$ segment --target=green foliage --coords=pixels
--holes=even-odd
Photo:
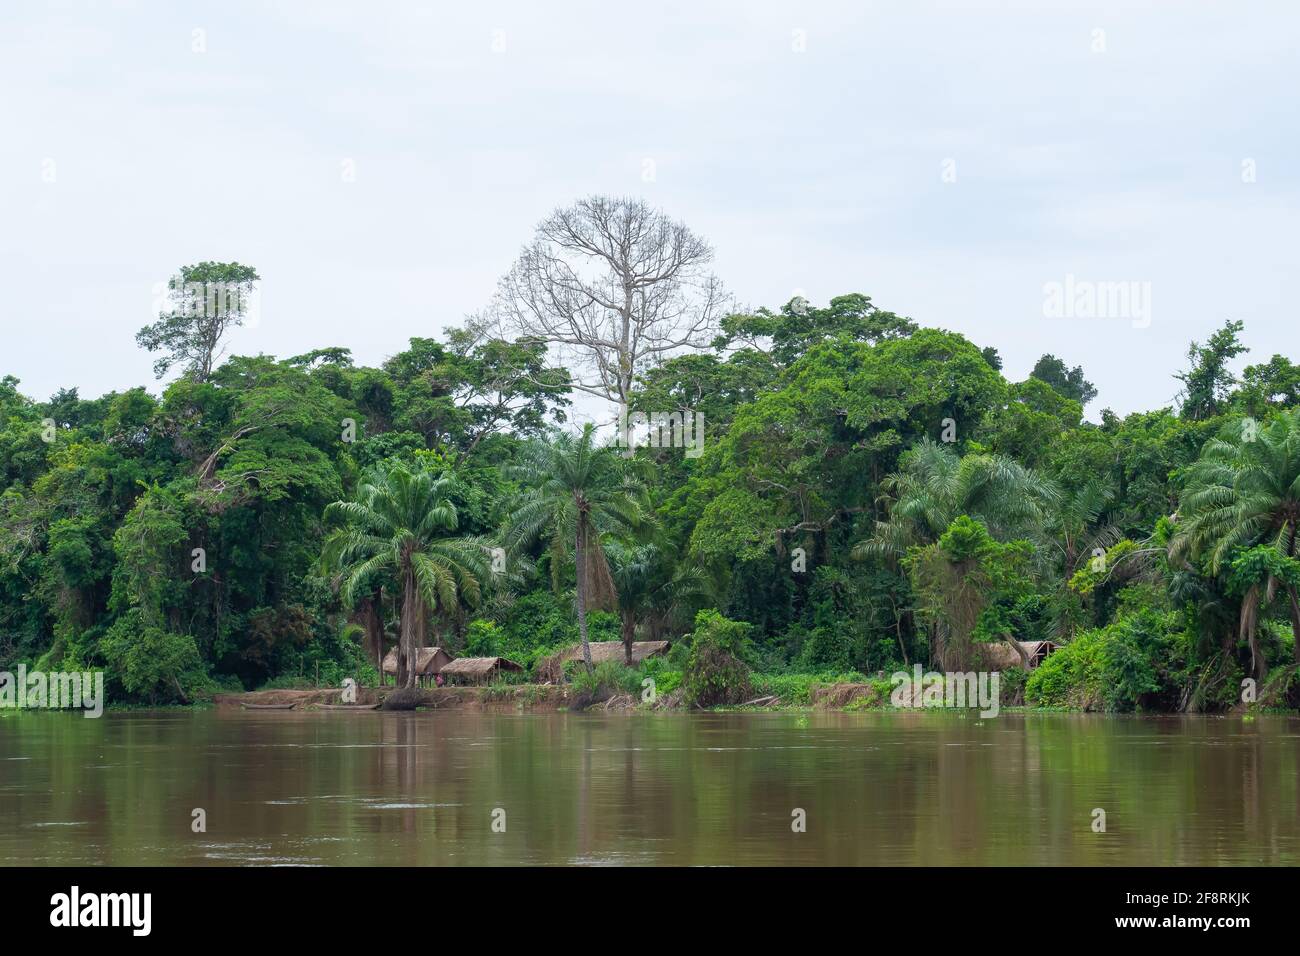
[[[1273,545],[1258,545],[1237,553],[1229,562],[1227,573],[1227,585],[1229,593],[1240,596],[1245,594],[1250,588],[1270,579],[1285,587],[1295,588],[1300,587],[1300,559],[1285,556]]]
[[[751,680],[753,696],[776,695],[784,706],[811,706],[811,691],[814,686],[841,683],[869,683],[868,678],[858,671],[815,670],[806,672],[782,674],[758,673],[752,675]],[[885,680],[886,696],[889,684]]]
[[[1025,686],[1026,701],[1032,704],[1050,707],[1072,707],[1092,710],[1127,711],[1142,708],[1163,688],[1173,686],[1180,674],[1182,652],[1179,646],[1176,615],[1147,609],[1123,616],[1109,626],[1083,633],[1048,658],[1030,674]]]
[[[642,675],[638,669],[626,667],[623,663],[615,661],[600,661],[590,671],[581,666],[566,669],[575,693],[599,696],[605,693],[640,695]],[[569,662],[576,665],[581,662]]]
[[[657,694],[662,697],[673,693],[681,686],[684,676],[681,670],[673,667],[669,661],[662,657],[651,657],[642,662],[638,670],[639,677],[638,688],[646,677],[654,680]]]
[[[1065,363],[1054,355],[1045,354],[1038,360],[1030,374],[1032,378],[1043,382],[1064,398],[1077,402],[1081,406],[1087,406],[1097,395],[1096,387],[1084,379],[1083,369],[1077,366],[1069,370]]]
[[[1187,352],[1189,368],[1174,376],[1185,385],[1181,396],[1183,417],[1199,421],[1220,413],[1226,403],[1232,387],[1238,381],[1228,368],[1229,362],[1249,350],[1239,339],[1245,325],[1239,320],[1230,320],[1212,334],[1204,346],[1192,341]]]
[[[205,679],[201,658],[192,636],[167,632],[157,626],[146,624],[139,612],[132,612],[122,617],[110,628],[99,647],[114,676],[128,694],[155,703],[188,702]]]
[[[155,322],[141,329],[136,337],[137,343],[150,352],[161,351],[166,353],[154,363],[155,376],[162,378],[174,365],[183,365],[186,374],[200,380],[206,379],[211,373],[229,328],[241,326],[248,315],[251,297],[259,277],[255,269],[238,263],[202,262],[181,268],[168,284],[169,306]]]
[[[702,458],[661,447],[626,456],[602,444],[595,429],[563,434],[573,382],[536,340],[501,341],[475,322],[411,343],[378,367],[358,366],[347,348],[323,347],[280,361],[267,355],[222,358],[224,335],[247,316],[231,299],[224,311],[170,310],[139,336],[166,368],[184,371],[156,397],[141,387],[86,400],[68,387],[41,403],[21,394],[15,378],[0,378],[0,668],[21,661],[106,666],[116,702],[169,703],[222,687],[374,678],[374,659],[394,638],[528,664],[581,640],[672,639],[670,658],[574,678],[634,689],[649,675],[663,695],[680,687],[691,702],[736,702],[747,687],[801,706],[812,682],[964,661],[989,641],[1054,639],[1066,646],[1026,681],[1025,694],[1052,707],[1221,709],[1239,675],[1283,672],[1299,650],[1290,608],[1299,590],[1300,371],[1280,354],[1233,377],[1230,367],[1244,350],[1237,322],[1190,349],[1181,407],[1081,420],[1096,391],[1080,369],[1046,354],[1024,382],[1006,381],[997,349],[917,324],[858,293],[725,317],[714,351],[679,353],[639,372],[628,406],[645,411],[703,411],[707,434]],[[182,269],[172,304],[195,304],[196,283],[229,282],[250,292],[258,274],[237,263],[202,263]],[[504,571],[489,547],[506,548]]]
[[[695,629],[691,637],[691,651],[685,670],[683,683],[688,703],[700,708],[739,703],[748,698],[750,691],[750,669],[745,659],[752,653],[749,625],[727,619],[713,609],[701,610],[696,616]]]

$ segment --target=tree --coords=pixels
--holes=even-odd
[[[905,560],[916,598],[920,617],[930,626],[932,657],[944,671],[964,671],[974,662],[975,636],[1007,640],[1028,670],[1027,654],[1013,638],[1005,607],[998,607],[998,602],[1009,603],[1029,588],[1025,567],[1032,552],[1029,542],[1021,540],[1002,544],[992,538],[983,523],[959,514],[934,543],[910,549]]]
[[[1280,591],[1290,597],[1300,585],[1300,561],[1283,555],[1270,544],[1253,547],[1236,553],[1227,572],[1227,590],[1241,600],[1238,636],[1246,640],[1251,651],[1251,673],[1262,680],[1267,670],[1267,663],[1258,641],[1258,626],[1261,616],[1266,613]]]
[[[323,547],[326,566],[342,569],[341,595],[346,603],[353,606],[359,597],[372,593],[378,575],[394,576],[401,598],[398,662],[398,687],[413,688],[416,680],[416,655],[431,615],[455,613],[464,604],[477,605],[490,572],[490,544],[484,538],[447,536],[458,528],[458,513],[450,499],[454,482],[425,468],[415,470],[398,461],[368,471],[352,500],[332,502],[325,515],[343,520],[344,526],[333,533]]]
[[[873,536],[855,546],[854,556],[863,557],[873,554],[900,556],[911,546],[932,543],[945,532],[957,517],[966,515],[1000,535],[1041,524],[1047,508],[1058,500],[1059,493],[1052,483],[1013,460],[999,455],[971,454],[961,458],[947,446],[926,439],[903,456],[901,470],[881,483],[890,499],[888,519],[877,523]]]
[[[1067,639],[1073,637],[1083,617],[1083,608],[1076,593],[1068,586],[1074,575],[1102,552],[1104,568],[1106,551],[1120,542],[1123,533],[1107,516],[1115,501],[1115,487],[1109,476],[1088,476],[1079,483],[1063,489],[1055,506],[1047,510],[1043,534],[1039,536],[1047,545],[1047,551],[1055,556],[1057,566],[1051,569],[1060,573],[1060,584],[1053,604],[1054,634]]]
[[[1246,366],[1242,376],[1242,386],[1234,397],[1234,403],[1248,414],[1261,418],[1276,408],[1288,408],[1300,404],[1300,367],[1280,354],[1276,354],[1266,363]]]
[[[464,329],[449,330],[446,344],[427,338],[411,338],[409,348],[384,362],[396,395],[396,427],[424,436],[427,446],[438,451],[451,447],[467,457],[490,435],[508,430],[519,436],[538,434],[549,418],[564,422],[569,383],[567,371],[545,367],[545,344],[535,341],[508,342],[488,337],[482,328],[472,323]]]
[[[742,703],[751,694],[750,669],[745,659],[751,655],[750,632],[753,628],[748,623],[726,619],[717,610],[707,609],[697,612],[694,630],[689,639],[690,653],[683,675],[683,686],[686,700],[694,706],[707,707]]]
[[[1097,549],[1105,550],[1116,544],[1121,538],[1120,528],[1105,520],[1106,511],[1114,504],[1115,488],[1109,477],[1087,477],[1077,486],[1066,490],[1061,494],[1055,506],[1048,511],[1046,528],[1052,548],[1056,552],[1064,577],[1068,581],[1084,562],[1094,556]]]
[[[553,347],[563,359],[587,372],[573,384],[579,390],[627,406],[637,373],[683,349],[707,346],[715,330],[725,297],[720,281],[707,269],[714,255],[710,246],[683,225],[637,199],[594,196],[554,212],[539,224],[534,238],[500,282],[492,311],[504,328]]]
[[[813,347],[782,374],[779,389],[769,389],[738,409],[725,435],[704,450],[690,490],[697,518],[690,549],[700,557],[721,562],[767,558],[775,542],[779,557],[790,542],[806,538],[822,546],[837,529],[849,526],[857,515],[874,510],[878,481],[896,467],[900,451],[923,436],[941,434],[946,419],[971,431],[1005,395],[1005,384],[975,346],[959,335],[930,329],[873,344],[837,338]]]
[[[1041,464],[1057,438],[1078,427],[1082,419],[1082,406],[1076,401],[1061,394],[1045,382],[1033,377],[1007,388],[1006,401],[990,413],[980,432],[994,450],[1034,467]]]
[[[632,464],[613,448],[596,446],[594,426],[587,424],[579,435],[560,433],[548,441],[536,441],[529,445],[520,464],[512,469],[525,488],[515,506],[506,539],[514,549],[522,549],[544,533],[549,535],[552,553],[552,573],[556,581],[567,556],[568,543],[573,543],[576,578],[576,608],[584,660],[589,669],[592,665],[587,628],[588,609],[614,610],[618,598],[600,538],[610,530],[635,531],[649,526],[650,516],[645,504],[645,487],[632,471]]]
[[[1281,413],[1265,427],[1249,421],[1228,425],[1223,434],[1206,442],[1199,460],[1188,469],[1185,494],[1178,515],[1178,531],[1170,545],[1171,559],[1203,559],[1211,575],[1225,571],[1239,552],[1260,544],[1271,545],[1283,559],[1297,558],[1297,533],[1300,529],[1300,408]],[[1268,573],[1265,588],[1281,587],[1287,596],[1295,642],[1295,661],[1300,664],[1300,590],[1294,580]],[[1243,606],[1243,615],[1254,610]],[[1237,579],[1245,581],[1240,568]]]
[[[133,609],[114,623],[105,636],[100,647],[101,653],[113,669],[124,690],[153,702],[173,700],[188,703],[190,698],[185,686],[200,683],[204,677],[202,659],[192,636],[166,632],[159,626],[147,624],[137,609]]]
[[[802,296],[787,302],[776,315],[765,307],[752,314],[734,314],[723,319],[721,325],[723,334],[713,343],[719,349],[751,349],[768,354],[776,364],[783,367],[792,364],[813,346],[829,338],[873,343],[910,336],[919,328],[912,320],[880,309],[864,294],[855,293],[832,298],[825,308],[812,307]]]
[[[647,616],[657,616],[662,620],[678,615],[703,596],[706,586],[705,575],[696,565],[673,569],[660,549],[652,545],[630,546],[612,541],[605,550],[615,591],[625,653],[625,664],[633,665],[633,645],[638,624]]]
[[[1202,346],[1194,341],[1188,346],[1187,357],[1190,367],[1174,376],[1185,385],[1180,395],[1182,417],[1193,420],[1203,420],[1220,413],[1232,388],[1237,382],[1237,378],[1228,368],[1229,361],[1250,350],[1239,341],[1239,334],[1245,329],[1242,320],[1226,321],[1223,327],[1212,334],[1206,345]]]
[[[1097,396],[1097,389],[1089,382],[1085,380],[1083,369],[1079,366],[1069,370],[1062,360],[1051,354],[1043,354],[1030,372],[1030,377],[1045,382],[1061,395],[1078,402],[1084,408]]]
[[[171,309],[161,313],[158,320],[140,330],[136,337],[137,344],[151,352],[163,350],[165,354],[154,363],[156,378],[162,378],[174,365],[183,364],[185,374],[199,381],[207,381],[223,352],[224,337],[232,327],[242,326],[248,314],[255,285],[260,278],[254,268],[236,263],[202,262],[181,268],[178,275],[169,280],[168,293]]]

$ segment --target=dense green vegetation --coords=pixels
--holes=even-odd
[[[373,675],[379,653],[438,643],[459,653],[507,655],[527,665],[577,640],[676,639],[672,657],[608,679],[635,693],[644,675],[700,704],[732,703],[770,688],[797,704],[813,679],[874,675],[918,662],[952,670],[977,666],[986,643],[1050,638],[1065,646],[1019,686],[1029,704],[1117,709],[1224,709],[1240,701],[1244,677],[1256,680],[1261,703],[1294,707],[1300,579],[1300,369],[1281,355],[1233,375],[1228,364],[1246,349],[1238,322],[1189,350],[1180,407],[1083,422],[1083,406],[1096,394],[1081,370],[1045,355],[1025,382],[1007,381],[994,348],[878,309],[864,294],[844,295],[819,308],[802,303],[723,318],[712,348],[685,351],[637,371],[633,409],[704,412],[704,454],[692,459],[679,448],[640,448],[631,456],[603,444],[600,432],[564,430],[572,381],[535,338],[503,339],[474,324],[411,345],[376,369],[356,365],[345,347],[291,357],[219,356],[225,325],[156,324],[141,332],[141,345],[165,352],[158,370],[184,369],[157,397],[142,387],[86,400],[70,387],[43,402],[24,396],[11,376],[0,384],[0,669],[105,667],[113,700],[183,703],[214,690]],[[182,274],[250,283],[257,273],[237,264],[201,263]]]

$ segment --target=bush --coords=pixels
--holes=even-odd
[[[1046,659],[1029,677],[1025,685],[1026,701],[1037,706],[1081,708],[1087,710],[1127,711],[1139,708],[1150,695],[1176,690],[1175,683],[1184,677],[1179,669],[1182,655],[1177,645],[1174,614],[1144,608],[1121,617],[1105,628],[1085,632]]]
[[[597,663],[590,672],[581,660],[566,662],[566,672],[576,694],[589,693],[596,696],[623,693],[640,693],[642,676],[639,671],[616,661],[604,661]]]
[[[208,683],[199,652],[192,636],[167,632],[156,626],[145,626],[138,611],[133,609],[109,628],[99,647],[111,670],[113,676],[127,694],[134,698],[151,703],[169,703],[188,700]]]
[[[766,695],[775,695],[780,698],[782,704],[798,706],[811,706],[811,688],[815,685],[825,685],[839,683],[871,683],[865,675],[855,671],[843,672],[821,671],[813,673],[765,674],[754,675],[751,682],[755,696]],[[884,686],[889,687],[887,680]]]
[[[681,686],[684,674],[680,668],[674,668],[668,659],[661,657],[652,657],[644,660],[638,668],[638,688],[646,678],[653,679],[656,693],[661,696],[671,694]]]
[[[539,660],[579,642],[580,638],[572,596],[557,597],[553,592],[546,590],[522,595],[511,602],[508,609],[495,620],[477,619],[469,624],[466,631],[466,656],[505,656],[530,668]],[[591,611],[588,615],[589,642],[617,640],[621,637],[618,615],[602,611]]]
[[[808,631],[803,641],[799,656],[799,666],[810,670],[815,669],[851,670],[856,663],[866,658],[859,637],[846,627],[821,625]]]
[[[749,666],[744,661],[750,651],[749,634],[752,625],[727,619],[712,609],[700,611],[697,615],[691,641],[691,649],[683,680],[687,703],[701,707],[737,704],[749,698],[751,691]]]

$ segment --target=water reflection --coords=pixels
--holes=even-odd
[[[207,864],[867,864],[1295,864],[1300,858],[1300,722],[1294,718],[1146,718],[1005,714],[993,721],[948,714],[532,715],[241,712],[110,713],[93,722],[68,714],[22,713],[0,719],[0,864]],[[190,831],[194,808],[207,811],[207,833]],[[1093,808],[1106,810],[1107,833],[1091,831]],[[806,810],[807,832],[791,832],[793,809]],[[506,832],[491,829],[496,809],[505,811]]]

